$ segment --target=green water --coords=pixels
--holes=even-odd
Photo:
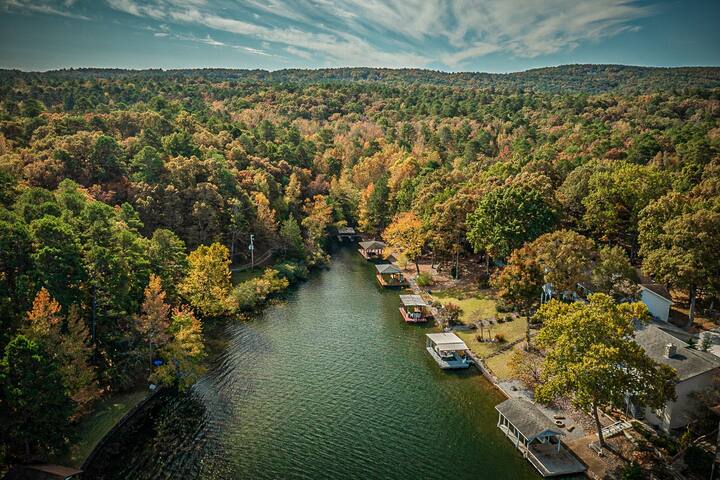
[[[539,477],[497,429],[494,406],[503,399],[475,369],[462,372],[442,372],[426,353],[424,335],[431,329],[404,324],[398,311],[398,292],[382,291],[375,284],[372,266],[350,248],[335,252],[330,269],[317,274],[250,322],[229,322],[223,334],[227,343],[209,371],[188,396],[168,398],[149,415],[145,427],[129,434],[94,466],[95,478],[308,479],[518,479]]]

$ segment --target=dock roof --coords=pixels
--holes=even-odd
[[[353,235],[355,234],[355,230],[353,227],[345,226],[347,227],[342,227],[338,229],[338,233],[341,235]]]
[[[466,344],[454,333],[431,333],[426,335],[433,343],[443,350],[467,350],[468,348]]]
[[[511,398],[501,403],[495,407],[497,411],[509,421],[526,439],[531,440],[537,437],[544,432],[552,432],[559,435],[562,434],[552,420],[545,415],[537,406],[525,399],[521,398]]]
[[[415,306],[425,307],[428,306],[427,302],[419,295],[399,295],[400,299],[404,306],[410,307]]]
[[[373,240],[371,241],[367,241],[359,242],[360,247],[365,250],[379,250],[384,249],[386,245],[385,243],[380,241]]]
[[[397,274],[402,273],[400,269],[391,264],[379,264],[375,266],[379,274]]]

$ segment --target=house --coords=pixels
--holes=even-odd
[[[384,242],[374,240],[370,241],[364,241],[359,243],[359,251],[362,256],[367,260],[382,259],[384,250],[386,246]]]
[[[74,468],[51,464],[37,464],[33,465],[21,465],[13,467],[3,478],[3,480],[75,480],[80,478],[82,470]]]
[[[628,405],[631,414],[638,418],[644,418],[646,422],[656,426],[666,432],[686,426],[700,406],[693,394],[716,386],[716,382],[720,377],[720,359],[711,353],[693,349],[685,342],[656,325],[652,324],[641,328],[635,333],[635,340],[645,351],[648,356],[658,362],[669,366],[677,372],[678,380],[676,387],[677,400],[666,403],[664,408],[654,411],[641,405],[634,404],[630,398]]]
[[[430,307],[424,299],[419,295],[399,295],[402,305],[399,310],[406,323],[420,323],[428,321],[433,316]]]
[[[544,477],[550,477],[582,473],[586,470],[585,466],[578,460],[562,445],[561,438],[564,434],[560,431],[559,427],[536,406],[525,398],[511,398],[501,403],[495,407],[499,414],[497,427],[511,440],[514,445],[523,455],[538,471]]]
[[[647,282],[639,283],[641,294],[641,300],[647,307],[651,315],[655,318],[664,322],[669,322],[670,310],[673,302],[670,294],[665,286],[657,283]]]
[[[376,268],[376,278],[382,287],[400,287],[407,286],[408,284],[403,275],[400,269],[391,264],[379,264],[375,266]]]

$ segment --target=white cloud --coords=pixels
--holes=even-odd
[[[632,21],[653,14],[653,9],[632,0],[433,0],[247,0],[239,4],[208,2],[204,0],[152,0],[140,3],[136,0],[106,0],[112,8],[135,16],[205,28],[235,34],[262,42],[265,51],[277,44],[295,58],[309,59],[316,56],[328,65],[341,66],[353,65],[423,67],[435,62],[454,67],[462,65],[469,60],[496,53],[528,58],[570,50],[585,42],[595,41],[639,28]]]
[[[297,48],[292,46],[288,46],[287,48],[286,46],[286,51],[292,55],[298,57],[305,59],[309,59],[312,58],[312,54],[309,51]]]
[[[0,5],[7,11],[16,11],[28,13],[38,13],[82,20],[90,20],[90,18],[79,13],[70,11],[70,9],[74,4],[76,0],[66,0],[60,3],[43,1],[21,0],[1,0]]]

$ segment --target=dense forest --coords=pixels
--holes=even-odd
[[[265,71],[202,70],[172,71],[68,70],[43,73],[0,71],[0,431],[6,460],[59,451],[68,443],[69,424],[86,413],[100,396],[149,382],[186,388],[202,370],[203,324],[250,309],[328,259],[324,249],[328,232],[347,224],[385,241],[413,262],[426,255],[450,267],[458,256],[483,263],[489,282],[509,307],[524,311],[536,309],[540,287],[549,281],[559,288],[582,283],[620,298],[631,294],[637,270],[687,295],[691,322],[698,308],[711,309],[720,289],[720,70],[716,68],[656,69],[612,66],[569,66],[504,75],[373,69]],[[274,252],[276,264],[255,280],[232,286],[229,265],[248,263],[248,235],[255,235],[256,254]]]

